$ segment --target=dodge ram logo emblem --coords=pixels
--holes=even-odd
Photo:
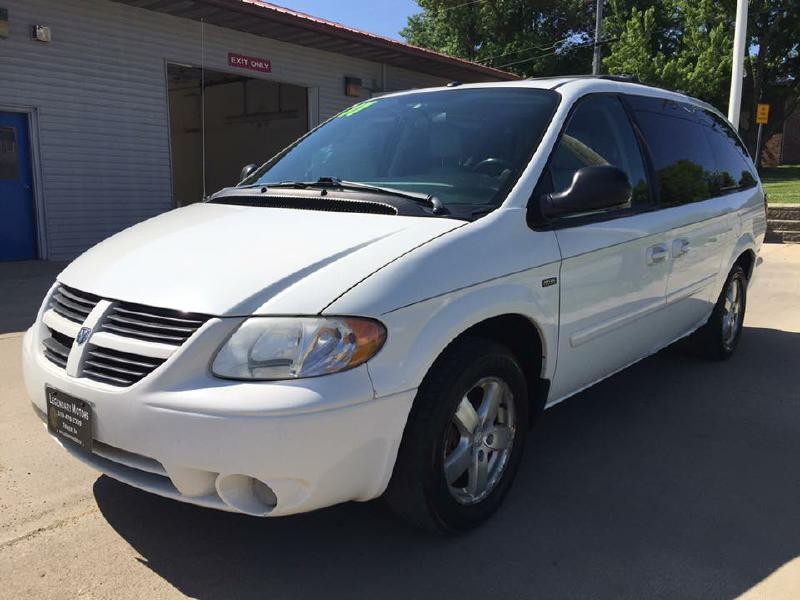
[[[87,327],[82,327],[79,331],[76,337],[77,344],[80,345],[84,344],[89,338],[92,332],[92,329]]]

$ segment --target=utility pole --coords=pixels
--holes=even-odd
[[[600,46],[602,34],[603,8],[604,0],[597,0],[596,5],[596,21],[594,39],[592,70],[592,75],[599,75],[601,70],[601,46]]]
[[[728,119],[738,131],[740,118],[741,102],[744,67],[744,62],[747,34],[748,0],[737,0],[735,31],[733,47],[731,82],[728,113]]]

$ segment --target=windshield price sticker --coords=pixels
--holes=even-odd
[[[372,106],[378,102],[375,100],[371,100],[356,104],[342,112],[337,116],[342,117],[348,117],[356,114]]]

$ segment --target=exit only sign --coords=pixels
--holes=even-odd
[[[228,64],[232,67],[241,68],[266,73],[271,73],[271,61],[267,59],[243,55],[235,53],[228,53]]]

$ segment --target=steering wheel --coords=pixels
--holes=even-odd
[[[484,172],[489,175],[499,175],[503,170],[512,168],[510,162],[504,159],[495,157],[489,157],[478,162],[472,169],[473,172]]]

